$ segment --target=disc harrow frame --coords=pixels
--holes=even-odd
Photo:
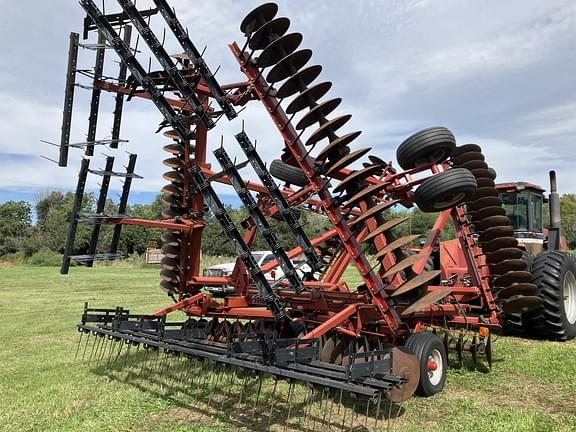
[[[480,218],[479,201],[491,196],[483,168],[465,168],[473,160],[483,158],[477,147],[458,146],[447,128],[430,128],[413,135],[402,144],[402,171],[365,149],[351,150],[350,145],[361,132],[336,133],[350,121],[349,113],[328,119],[341,102],[340,98],[318,101],[331,89],[331,82],[312,84],[321,72],[321,66],[307,66],[312,51],[299,48],[303,36],[298,33],[288,33],[289,19],[276,17],[277,6],[269,2],[252,11],[240,25],[247,41],[228,45],[243,74],[242,82],[220,85],[166,1],[154,0],[157,10],[139,12],[130,0],[118,0],[122,13],[104,15],[92,0],[80,0],[86,14],[84,38],[96,32],[98,38],[86,156],[93,156],[93,146],[104,141],[96,139],[96,122],[101,94],[110,93],[116,96],[110,148],[117,149],[125,97],[151,100],[164,118],[157,132],[168,127],[164,179],[162,220],[143,220],[126,215],[128,195],[136,164],[136,155],[130,155],[126,174],[113,171],[114,157],[108,156],[105,170],[89,170],[89,158],[82,161],[62,272],[67,273],[88,172],[104,176],[95,215],[83,215],[94,224],[89,253],[82,260],[89,265],[101,255],[96,251],[101,223],[115,224],[109,256],[116,258],[122,224],[163,229],[160,286],[174,301],[150,315],[131,315],[127,309],[85,309],[79,328],[80,334],[121,347],[145,347],[262,374],[292,382],[305,382],[332,391],[346,391],[378,402],[384,396],[397,403],[413,395],[418,383],[422,361],[402,347],[416,332],[439,335],[445,349],[471,353],[474,361],[483,354],[491,366],[491,330],[500,329],[501,309],[508,299],[493,298],[495,276],[509,276],[509,287],[517,282],[519,272],[483,252],[490,241],[501,239],[505,221]],[[256,101],[262,104],[278,131],[283,148],[281,163],[302,173],[307,183],[300,187],[277,183],[244,128],[234,137],[248,160],[242,163],[233,162],[222,143],[214,153],[223,170],[215,173],[207,160],[209,130],[225,115],[229,121],[237,116],[236,108]],[[395,237],[393,229],[407,218],[391,219],[387,213],[395,204],[410,208],[424,199],[420,188],[433,182],[444,190],[437,202],[424,202],[440,212],[424,244],[412,253],[405,248],[418,236]],[[238,254],[231,276],[213,276],[200,274],[200,253],[207,210],[211,210]],[[60,158],[60,165],[67,164],[76,70],[78,34],[71,35]],[[233,223],[215,190],[213,184],[231,185],[250,215],[242,224],[243,231]],[[186,53],[170,56],[150,26],[150,18],[159,11]],[[297,216],[296,207],[321,215],[331,222],[331,228],[315,238],[308,237]],[[138,49],[132,46],[130,21],[151,50],[162,70],[148,72],[137,59]],[[111,176],[125,177],[117,216],[103,214]],[[108,43],[121,59],[118,80],[110,80],[102,74],[104,43]],[[258,230],[264,236],[276,258],[260,267],[250,251]],[[299,246],[287,251],[267,220],[274,215],[286,223]],[[232,286],[235,292],[220,300],[201,291],[207,286]],[[354,265],[362,281],[355,288],[342,279],[347,267]],[[453,223],[458,237],[454,241],[438,242],[447,223]],[[302,277],[291,260],[303,254],[310,269]],[[250,165],[262,184],[244,179],[239,170]],[[173,324],[167,317],[175,311],[183,311],[189,319]],[[457,174],[474,186],[472,190],[452,185]],[[280,266],[286,275],[276,282],[266,275]],[[513,298],[516,307],[530,303],[530,296],[519,294]],[[440,256],[440,264],[433,269],[427,268],[431,258]],[[368,154],[361,169],[350,168]],[[210,100],[217,102],[222,112],[213,110]],[[318,143],[327,140],[328,144],[318,151]],[[479,237],[473,230],[482,226]]]

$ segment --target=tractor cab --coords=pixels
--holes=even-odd
[[[520,245],[534,254],[538,253],[543,250],[545,236],[543,224],[543,204],[545,200],[543,187],[527,182],[512,182],[495,185],[502,201],[502,205],[508,216],[514,229],[514,235],[518,240]]]

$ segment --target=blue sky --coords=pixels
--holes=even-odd
[[[279,1],[279,14],[291,18],[291,30],[304,34],[303,46],[314,51],[311,62],[323,65],[322,79],[334,82],[329,96],[344,99],[337,113],[351,113],[353,117],[347,128],[364,132],[354,145],[358,148],[369,146],[383,159],[395,161],[395,148],[406,137],[421,128],[437,125],[450,127],[460,144],[475,142],[482,146],[488,162],[497,169],[501,181],[524,180],[547,185],[547,169],[557,169],[561,193],[576,193],[576,79],[576,1],[506,0],[465,0],[315,1]],[[60,0],[30,3],[1,0],[0,41],[4,60],[0,66],[0,202],[15,199],[34,200],[47,190],[73,190],[81,153],[72,149],[69,168],[60,168],[39,156],[57,157],[56,149],[39,140],[59,141],[69,31],[81,32],[83,13],[77,2]],[[243,41],[238,25],[245,14],[260,2],[214,0],[202,2],[173,2],[180,20],[189,27],[191,36],[199,47],[207,46],[206,59],[213,70],[221,66],[217,76],[222,83],[243,80],[226,44],[234,40]],[[146,178],[133,182],[132,202],[150,202],[162,186],[162,148],[167,139],[153,134],[161,118],[150,103],[135,100],[126,105],[122,137],[131,141],[116,152],[118,165],[127,163],[127,152],[139,153],[136,172]],[[254,102],[242,114],[248,134],[259,142],[264,160],[278,158],[283,144],[261,107]],[[86,133],[90,91],[77,89],[71,141],[83,141]],[[241,157],[231,134],[241,129],[241,120],[222,121],[210,135],[212,149],[219,145],[221,135],[230,154]],[[113,96],[105,94],[102,99],[98,138],[106,138],[110,133]],[[94,53],[81,49],[79,67],[92,68]],[[107,52],[105,72],[116,75],[115,54]],[[98,149],[91,166],[103,167],[105,149]],[[167,40],[168,51],[179,52],[174,41]],[[107,13],[117,9],[114,2],[107,0]],[[89,191],[98,187],[95,178],[88,183]],[[115,179],[111,188],[118,192],[122,185]],[[158,17],[152,23],[158,30],[163,21]],[[231,195],[231,190],[221,187],[221,193]],[[141,61],[146,65],[148,56],[144,51]],[[151,2],[140,0],[140,8]]]

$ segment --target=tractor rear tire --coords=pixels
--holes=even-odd
[[[417,395],[425,397],[432,396],[442,391],[445,384],[448,365],[445,347],[441,340],[435,334],[424,332],[412,333],[406,340],[405,347],[412,351],[416,356],[420,365],[420,380],[416,392]]]
[[[278,159],[274,159],[269,168],[270,174],[280,180],[293,185],[302,187],[308,184],[308,179],[300,168],[290,165]]]
[[[558,251],[545,251],[536,257],[532,269],[532,282],[538,287],[538,295],[543,302],[540,308],[528,315],[535,335],[552,340],[565,341],[576,337],[576,259],[572,254]]]
[[[454,152],[456,148],[456,144],[454,136],[450,130],[444,127],[432,127],[420,131],[410,136],[400,144],[397,150],[396,157],[399,165],[405,170],[407,170],[433,162],[438,163],[442,162],[449,158]]]
[[[462,168],[454,168],[449,170],[442,172],[427,179],[419,186],[414,195],[414,200],[418,207],[424,212],[439,212],[451,208],[464,202],[470,198],[477,191],[477,185],[475,177],[468,169]]]

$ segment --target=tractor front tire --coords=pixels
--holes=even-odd
[[[462,168],[453,168],[428,178],[416,189],[414,196],[414,200],[418,207],[424,212],[439,212],[451,208],[460,204],[469,199],[477,191],[477,183],[475,177],[468,169]]]
[[[443,343],[437,336],[431,333],[422,332],[412,334],[406,339],[405,347],[412,351],[416,356],[420,365],[420,380],[416,392],[418,396],[429,397],[441,392],[445,384],[448,365],[447,360],[447,354]]]
[[[532,269],[532,282],[538,287],[538,295],[543,301],[539,309],[529,314],[530,320],[534,333],[538,336],[553,340],[564,341],[576,337],[576,259],[572,254],[558,251],[545,251],[536,257]]]

